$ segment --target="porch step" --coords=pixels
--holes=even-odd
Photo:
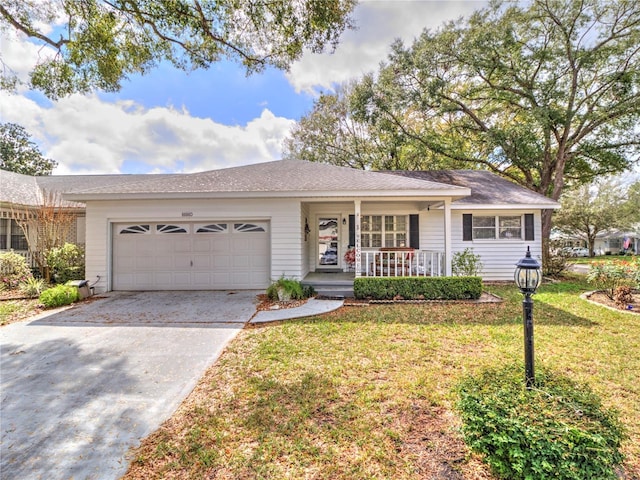
[[[337,281],[303,281],[302,285],[311,285],[317,293],[318,297],[335,298],[350,298],[354,296],[353,287],[353,281]]]

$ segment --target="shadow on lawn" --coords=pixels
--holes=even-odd
[[[333,322],[375,322],[417,324],[482,325],[514,325],[522,323],[523,314],[521,302],[508,301],[501,304],[440,304],[436,303],[412,304],[405,304],[401,303],[352,307],[343,307],[335,311],[320,317],[310,317],[315,320],[320,319]],[[534,322],[538,324],[573,327],[593,327],[600,324],[588,318],[578,316],[549,304],[534,299]],[[296,321],[307,321],[310,319],[300,319]]]

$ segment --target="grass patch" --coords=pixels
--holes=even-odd
[[[173,417],[137,449],[126,479],[155,478],[312,478],[319,479],[420,478],[483,479],[492,478],[487,468],[464,446],[459,431],[460,423],[454,409],[456,398],[454,388],[461,378],[489,367],[523,360],[522,297],[514,286],[491,286],[489,290],[505,299],[503,304],[475,305],[464,304],[388,305],[344,308],[327,315],[244,330],[228,348]],[[640,386],[636,376],[640,368],[640,318],[596,306],[578,298],[590,285],[576,276],[566,282],[544,285],[534,298],[536,364],[565,373],[577,382],[588,383],[602,399],[605,407],[617,409],[630,437],[623,443],[628,477],[640,476]]]
[[[6,300],[0,301],[0,326],[2,326],[25,319],[41,311],[38,299],[22,299],[18,300]]]

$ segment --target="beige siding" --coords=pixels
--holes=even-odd
[[[99,201],[87,202],[86,245],[86,265],[87,279],[93,283],[100,277],[96,287],[96,292],[103,292],[110,288],[111,235],[110,224],[117,222],[163,221],[234,220],[269,220],[271,237],[271,278],[276,279],[282,275],[295,278],[302,278],[302,253],[301,244],[304,225],[301,225],[300,202],[294,199],[261,199],[257,200],[239,199],[218,200],[107,201]]]

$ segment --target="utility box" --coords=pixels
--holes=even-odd
[[[80,300],[84,299],[90,296],[90,290],[88,284],[88,280],[74,280],[68,282],[68,285],[73,286],[74,286],[78,289]]]

